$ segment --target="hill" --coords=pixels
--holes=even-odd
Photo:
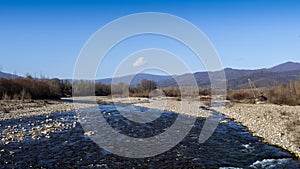
[[[141,80],[146,79],[154,81],[157,83],[160,83],[158,82],[163,81],[172,78],[171,76],[156,75],[141,73],[140,74],[134,75],[130,75],[119,77],[113,78],[115,79],[109,78],[96,80],[96,82],[98,82],[106,84],[111,84],[113,79],[113,84],[116,84],[121,82],[125,82],[129,84],[134,86],[135,85],[141,82]]]
[[[282,64],[268,68],[256,69],[253,70],[226,68],[224,70],[226,76],[227,84],[228,89],[235,89],[244,88],[248,86],[248,77],[255,83],[257,87],[269,87],[298,80],[300,80],[300,63],[294,62],[287,62]],[[210,85],[209,73],[219,73],[217,72],[197,72],[195,73],[188,73],[180,75],[174,76],[166,76],[147,74],[143,74],[131,75],[115,78],[114,81],[115,83],[124,82],[129,82],[129,78],[133,80],[129,83],[132,85],[139,83],[142,79],[146,79],[155,81],[159,87],[178,86],[177,82],[178,83],[184,86],[190,86],[194,77],[199,87],[209,87]],[[97,80],[97,82],[101,82],[107,84],[111,84],[111,78],[105,79]]]
[[[256,69],[252,70],[242,69],[224,68],[224,72],[226,76],[227,84],[228,89],[235,89],[246,88],[248,85],[248,79],[250,78],[254,83],[258,87],[269,87],[278,85],[298,80],[300,80],[300,63],[294,62],[287,62],[268,68]],[[192,81],[195,77],[198,86],[203,87],[210,87],[209,73],[218,73],[218,71],[214,72],[207,72],[185,73],[187,74],[169,76],[165,75],[157,75],[141,73],[136,75],[130,75],[119,77],[114,78],[113,84],[116,84],[122,82],[131,83],[129,84],[133,86],[141,82],[142,79],[146,79],[151,80],[156,82],[158,87],[162,87],[177,86],[178,83],[184,86],[190,86]],[[0,72],[0,78],[9,78],[22,77],[10,73]],[[112,78],[107,78],[105,79],[99,79],[95,82],[100,82],[106,84],[112,84]],[[69,83],[73,80],[68,79]]]
[[[285,62],[287,63],[280,64],[276,66],[266,69],[266,71],[275,72],[282,72],[297,71],[297,70],[300,71],[300,63],[294,62]]]
[[[8,73],[2,72],[0,72],[0,78],[13,78],[22,77],[20,76]]]

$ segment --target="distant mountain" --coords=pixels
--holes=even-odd
[[[300,63],[294,62],[288,62],[281,64],[267,69],[265,70],[272,72],[285,72],[298,70],[299,72],[300,68]]]
[[[225,68],[224,72],[226,76],[227,84],[228,89],[234,89],[247,88],[248,84],[249,77],[257,87],[269,87],[297,80],[300,80],[300,63],[294,62],[287,62],[268,68],[257,69],[251,70],[245,70],[229,68]],[[210,83],[209,74],[219,73],[219,71],[214,72],[204,72],[188,73],[180,75],[169,76],[148,74],[142,73],[135,75],[130,75],[119,77],[114,78],[114,83],[126,82],[133,86],[141,82],[141,80],[146,79],[155,81],[159,87],[177,86],[179,84],[183,86],[191,86],[194,79],[195,79],[198,86],[203,87],[210,87]],[[0,72],[0,78],[11,78],[22,77],[10,73]],[[96,80],[96,82],[100,82],[106,84],[112,84],[112,78],[107,78],[103,79]],[[70,79],[63,79],[71,82],[73,81]]]
[[[300,70],[294,70],[296,71],[279,72],[263,71],[259,71],[239,78],[233,79],[227,81],[227,85],[229,89],[234,89],[247,88],[248,86],[248,79],[251,79],[252,81],[256,86],[257,87],[270,87],[298,80],[300,80]]]
[[[230,80],[242,77],[247,76],[251,74],[255,73],[259,71],[261,71],[261,69],[253,70],[243,70],[239,69],[225,68],[224,70],[226,77],[227,80]]]
[[[300,63],[294,62],[288,62],[269,68],[258,69],[252,70],[244,70],[228,68],[223,69],[226,76],[227,83],[227,87],[230,89],[246,88],[248,85],[248,79],[250,78],[254,83],[258,87],[269,87],[297,80],[300,80]],[[210,85],[209,72],[197,72],[195,73],[188,73],[180,75],[174,76],[164,76],[147,74],[143,74],[131,75],[115,78],[114,83],[125,82],[129,82],[129,79],[133,79],[130,83],[132,85],[139,83],[142,79],[146,79],[155,81],[159,87],[176,86],[179,84],[183,86],[190,86],[194,78],[200,87],[209,87]],[[97,82],[101,82],[107,84],[111,84],[111,78],[105,79],[97,80]],[[218,73],[218,72],[210,72],[211,74]]]
[[[13,78],[22,77],[20,76],[8,73],[2,72],[0,72],[0,78]]]
[[[192,81],[194,77],[196,81],[198,85],[198,86],[205,87],[209,87],[210,85],[209,72],[195,72],[197,73],[191,74],[185,74],[177,76],[176,78],[168,79],[164,81],[160,81],[158,82],[158,86],[164,87],[171,86],[175,86],[177,83],[178,81],[181,85],[186,86],[190,86],[191,79]],[[224,71],[226,78],[227,81],[230,80],[238,78],[247,76],[256,72],[258,70],[241,70],[229,68],[225,68]],[[210,73],[214,74],[215,73],[219,73],[219,71],[215,72],[210,72]]]
[[[268,68],[253,70],[253,72],[247,75],[232,79],[228,78],[226,79],[228,80],[227,85],[229,89],[244,88],[248,86],[248,79],[250,78],[254,83],[257,87],[270,87],[281,84],[288,83],[293,81],[300,80],[300,63],[294,62],[286,62],[270,68]]]
[[[146,79],[154,81],[157,83],[158,83],[165,80],[173,78],[170,76],[156,75],[141,73],[140,74],[134,75],[130,75],[119,77],[114,78],[113,83],[114,84],[116,84],[121,82],[125,82],[129,84],[134,86],[135,85],[139,83],[144,79]],[[106,84],[111,84],[112,82],[112,78],[108,78],[104,79],[100,79],[95,81],[98,82]]]

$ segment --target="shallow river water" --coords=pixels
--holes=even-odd
[[[108,168],[272,168],[276,169],[281,168],[300,168],[300,161],[295,158],[292,154],[280,148],[266,144],[259,138],[252,136],[245,127],[241,126],[236,123],[224,118],[228,123],[219,125],[211,137],[206,142],[202,144],[198,142],[200,132],[205,120],[202,118],[198,118],[188,135],[177,145],[168,151],[153,157],[141,158],[128,158],[119,156],[111,153],[103,149],[93,142],[89,136],[85,135],[82,127],[78,121],[76,111],[71,112],[57,113],[46,116],[27,117],[20,119],[13,119],[0,121],[0,131],[1,135],[0,148],[0,168]],[[126,133],[128,136],[144,138],[158,134],[162,132],[175,121],[178,115],[171,112],[165,112],[157,119],[153,122],[149,123],[137,124],[121,116],[113,105],[100,106],[102,114],[111,126],[121,133]],[[138,108],[142,111],[149,110],[144,108]],[[17,135],[19,139],[12,138]]]

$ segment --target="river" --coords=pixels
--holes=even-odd
[[[85,133],[77,118],[77,111],[72,111],[47,115],[0,121],[0,130],[1,134],[0,149],[0,168],[89,168],[255,168],[293,168],[300,168],[300,161],[296,159],[294,155],[278,147],[272,146],[265,143],[259,138],[254,136],[244,127],[223,117],[221,120],[225,120],[229,122],[224,124],[219,124],[212,136],[204,143],[198,142],[200,132],[204,123],[205,119],[201,118],[197,118],[196,122],[189,133],[181,142],[171,149],[161,154],[152,157],[142,158],[129,158],[116,155],[100,147],[91,140]],[[100,106],[101,113],[109,123],[112,126],[120,133],[126,133],[128,136],[146,138],[164,132],[176,119],[178,114],[170,112],[165,112],[157,119],[154,122],[137,124],[121,116],[113,105]],[[19,136],[19,140],[12,138]],[[140,109],[145,112],[145,107]]]

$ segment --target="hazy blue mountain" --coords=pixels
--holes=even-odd
[[[230,89],[244,88],[247,87],[249,77],[257,87],[268,87],[297,80],[300,80],[300,63],[294,62],[286,62],[270,68],[266,68],[251,70],[245,70],[229,68],[225,68],[224,72],[226,76],[227,83],[227,87]],[[155,81],[159,87],[177,86],[179,84],[185,86],[190,86],[194,78],[200,87],[209,87],[210,85],[209,72],[196,72],[197,73],[188,73],[180,75],[172,76],[157,75],[141,73],[136,75],[129,75],[115,78],[113,83],[126,82],[135,85],[141,82],[141,80],[146,79]],[[21,77],[9,73],[0,72],[0,78],[8,78]],[[95,82],[100,82],[106,84],[112,84],[112,78],[107,78],[105,79],[99,79]],[[63,79],[71,82],[72,82],[72,79]],[[217,72],[210,72],[211,73],[219,73]]]
[[[285,62],[287,63],[280,64],[276,66],[266,69],[267,71],[274,72],[284,72],[291,71],[300,70],[300,63],[294,62]]]
[[[227,85],[229,89],[231,89],[246,88],[248,85],[248,79],[250,78],[254,84],[258,87],[269,87],[294,81],[299,80],[300,80],[300,70],[294,70],[296,71],[278,72],[262,71],[251,74],[247,76],[244,76],[239,78],[228,80]]]
[[[172,78],[171,76],[156,75],[141,73],[140,74],[134,75],[130,75],[119,77],[114,78],[113,83],[116,84],[122,82],[126,82],[131,84],[129,85],[135,85],[139,83],[144,79],[152,80],[158,83],[161,81],[163,81]],[[106,84],[111,84],[112,82],[112,78],[105,78],[107,79],[102,79],[96,80],[96,82],[100,82]]]
[[[20,77],[20,76],[8,73],[2,72],[0,72],[0,78],[15,78]]]
[[[244,88],[248,86],[248,79],[250,78],[254,83],[257,87],[269,87],[294,81],[296,80],[300,80],[300,63],[294,62],[286,62],[270,68],[259,69],[249,74],[235,78],[229,79],[231,78],[226,79],[228,80],[227,84],[229,88],[233,89],[240,88]]]
[[[225,76],[226,74],[227,85],[229,89],[242,88],[247,87],[249,78],[259,87],[268,87],[297,80],[300,80],[300,63],[294,62],[288,62],[269,68],[256,69],[252,70],[243,70],[239,69],[225,68],[224,70]],[[165,76],[146,74],[130,75],[116,78],[114,82],[116,83],[123,82],[128,82],[128,78],[129,79],[133,78],[130,85],[134,85],[138,83],[143,79],[154,80],[159,87],[176,86],[179,84],[183,86],[190,86],[194,78],[198,85],[202,87],[209,87],[210,85],[209,72],[197,72],[195,73],[188,73],[180,75],[174,76]],[[105,79],[97,80],[97,82],[101,82],[107,84],[111,84],[111,78]]]

